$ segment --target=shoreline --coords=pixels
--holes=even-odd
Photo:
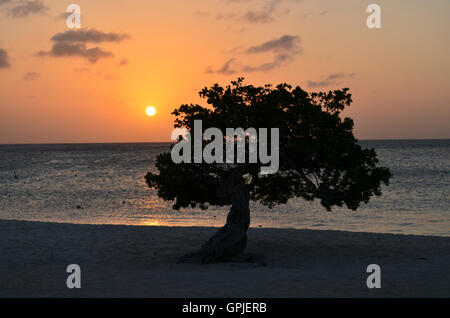
[[[26,221],[0,220],[0,297],[450,297],[450,237],[320,230],[308,230],[265,228],[250,228],[248,234],[249,239],[247,252],[265,254],[268,262],[267,267],[258,267],[250,263],[176,264],[177,257],[197,249],[218,229],[209,227],[173,227],[159,226],[55,223]],[[81,267],[82,289],[68,289],[66,285],[66,267],[70,264],[77,264]],[[369,264],[379,264],[381,268],[381,289],[369,289],[366,285],[367,274],[366,269]]]
[[[140,227],[147,228],[151,227],[162,228],[192,228],[216,230],[220,228],[225,224],[225,220],[213,225],[184,225],[174,224],[172,225],[167,223],[155,224],[151,223],[147,224],[139,223],[138,224],[132,223],[96,223],[91,221],[79,222],[71,222],[71,220],[42,220],[24,219],[0,218],[0,222],[4,221],[37,223],[48,224],[84,225],[91,226],[106,226],[129,227]],[[284,230],[317,231],[326,232],[324,231],[339,232],[360,233],[373,234],[403,236],[417,236],[443,238],[450,238],[450,234],[439,234],[405,233],[389,231],[383,232],[379,232],[359,230],[340,229],[336,228],[316,227],[313,226],[301,228],[291,227],[275,227],[250,224],[249,231],[250,229],[267,230]],[[216,219],[210,219],[211,223]]]

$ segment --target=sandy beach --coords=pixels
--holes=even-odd
[[[0,297],[450,297],[450,237],[440,237],[310,230],[280,229],[250,229],[247,252],[264,253],[269,265],[263,267],[248,263],[192,264],[177,264],[176,260],[180,255],[196,249],[214,232],[215,228],[100,225],[88,225],[0,220]],[[81,289],[67,289],[66,284],[66,267],[70,264],[78,264],[81,268]],[[366,269],[369,264],[378,264],[381,268],[381,289],[368,289],[366,285]]]

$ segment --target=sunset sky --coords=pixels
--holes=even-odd
[[[286,82],[313,91],[349,87],[355,101],[345,115],[354,118],[356,137],[362,139],[427,138],[450,138],[450,0],[419,1],[415,0],[376,1],[381,7],[382,29],[369,29],[366,25],[366,8],[370,1],[352,0],[339,1],[331,0],[168,0],[161,1],[143,0],[0,0],[0,143],[132,142],[169,141],[173,121],[172,110],[183,103],[206,103],[198,97],[198,91],[217,82],[224,85],[242,75],[249,84],[258,84]],[[81,7],[81,29],[69,29],[66,25],[66,7],[74,2]],[[146,116],[146,107],[151,105],[157,109],[156,116]]]

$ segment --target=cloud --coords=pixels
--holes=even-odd
[[[335,74],[330,74],[327,78],[327,79],[332,80],[344,78],[354,78],[356,74],[357,73],[351,73],[347,74],[343,73],[333,73]]]
[[[79,29],[77,30],[70,30],[60,33],[55,34],[51,39],[54,42],[81,42],[86,43],[91,42],[91,43],[114,42],[120,42],[131,37],[127,34],[120,34],[111,32],[109,33],[102,32],[94,29]]]
[[[211,73],[230,75],[234,74],[237,72],[234,68],[233,70],[232,64],[236,62],[236,60],[235,58],[231,58],[223,64],[223,66],[219,69],[214,71],[211,66],[208,67],[205,72],[208,74],[213,74]]]
[[[247,65],[243,66],[243,71],[248,72],[258,72],[262,71],[266,72],[271,70],[277,68],[281,67],[284,64],[288,62],[292,59],[292,56],[287,54],[280,54],[275,56],[271,62],[267,62],[257,66],[251,66]]]
[[[270,11],[258,11],[248,10],[243,17],[245,20],[251,23],[269,23],[274,21],[275,20]]]
[[[24,77],[24,79],[28,81],[33,80],[39,77],[40,75],[40,73],[32,72],[27,72]]]
[[[114,56],[112,52],[103,50],[99,47],[87,48],[84,43],[74,43],[62,42],[53,44],[52,48],[49,52],[44,51],[40,51],[35,55],[41,57],[45,56],[60,57],[81,57],[87,59],[91,63],[96,63],[99,59]]]
[[[278,7],[283,1],[284,0],[273,0],[268,2],[265,8],[259,10],[249,9],[245,14],[243,17],[247,22],[254,23],[270,23],[274,21],[275,21],[275,19],[274,15],[275,11]]]
[[[98,46],[90,48],[86,46],[87,43],[120,42],[131,37],[127,34],[120,34],[111,32],[107,33],[93,29],[79,29],[77,30],[70,30],[55,34],[50,40],[54,42],[50,51],[41,51],[35,54],[41,57],[45,56],[58,57],[83,57],[91,63],[95,63],[100,59],[115,56],[111,51],[107,51]],[[122,59],[120,63],[124,63],[125,59]]]
[[[280,67],[288,63],[293,60],[294,56],[302,53],[301,40],[299,36],[295,35],[284,35],[279,38],[267,41],[261,44],[247,48],[242,51],[246,55],[274,53],[274,55],[269,62],[265,62],[259,65],[249,65],[241,64],[236,58],[232,58],[226,61],[220,69],[214,71],[211,66],[206,69],[206,73],[213,73],[229,75],[235,74],[239,71],[244,72],[267,72]],[[238,48],[231,51],[234,52],[238,52]]]
[[[9,56],[7,51],[3,49],[0,48],[0,68],[9,68],[11,66]]]
[[[120,66],[124,66],[128,64],[129,63],[127,59],[124,58],[120,59],[120,60],[118,64]]]
[[[5,3],[9,3],[12,1],[10,0],[0,0],[0,5],[7,4]]]
[[[73,13],[69,12],[63,12],[59,14],[54,18],[62,20],[67,20],[67,18]]]
[[[243,21],[254,24],[261,23],[271,23],[276,21],[276,15],[283,13],[287,15],[290,11],[289,7],[284,10],[279,10],[282,4],[290,2],[290,3],[302,1],[300,0],[268,0],[264,1],[260,0],[256,1],[250,0],[224,0],[223,3],[231,5],[240,6],[239,10],[239,14],[232,12],[225,13],[221,13],[217,15],[217,19],[227,19],[237,21]],[[252,6],[249,9],[248,5]],[[243,14],[240,12],[244,12]]]
[[[98,73],[97,71],[97,76],[101,77],[107,80],[120,80],[120,77],[118,76],[106,73],[102,72],[104,71],[99,71]]]
[[[277,39],[268,41],[262,44],[255,46],[253,46],[247,49],[247,53],[250,54],[268,52],[291,52],[291,54],[301,53],[302,51],[300,44],[300,37],[298,36],[285,35]]]
[[[307,86],[311,88],[325,87],[327,86],[340,84],[341,83],[340,79],[345,79],[354,78],[356,75],[356,73],[334,73],[327,76],[322,80],[318,81],[312,81],[308,80],[307,82]]]
[[[21,0],[17,5],[7,10],[7,15],[8,15],[14,18],[19,18],[26,17],[32,14],[37,14],[41,13],[42,14],[48,11],[50,8],[46,6],[42,0]]]
[[[102,70],[98,71],[93,70],[86,67],[80,67],[82,68],[77,68],[73,69],[73,71],[87,76],[90,78],[102,78],[108,80],[120,80],[120,77],[116,75],[109,73],[110,69],[106,71]]]

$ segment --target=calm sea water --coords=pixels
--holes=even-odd
[[[220,226],[224,224],[228,208],[214,208],[204,211],[197,209],[173,210],[170,203],[157,198],[155,191],[146,186],[144,176],[148,170],[154,170],[155,155],[167,150],[169,144],[148,143],[144,144],[79,144],[57,145],[0,145],[0,219],[8,219],[99,224],[156,225],[179,226]],[[390,187],[383,187],[383,196],[372,200],[355,212],[342,208],[327,212],[317,202],[309,203],[299,199],[293,199],[287,204],[270,209],[255,203],[251,203],[252,227],[302,228],[450,236],[450,140],[392,140],[388,141],[361,141],[362,146],[376,149],[382,165],[390,167],[394,175]]]

